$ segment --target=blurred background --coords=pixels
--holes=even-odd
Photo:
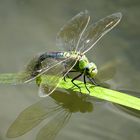
[[[114,89],[119,90],[126,91],[130,94],[139,97],[140,85],[140,30],[140,4],[139,0],[116,0],[118,1],[110,0],[36,0],[0,0],[0,73],[13,73],[21,71],[26,65],[32,57],[39,53],[47,51],[57,51],[55,44],[56,35],[60,28],[71,18],[81,11],[87,10],[90,12],[91,18],[90,23],[95,22],[108,15],[117,12],[121,12],[123,16],[121,22],[98,42],[93,49],[86,54],[90,61],[95,62],[99,68],[110,62],[114,62],[116,69],[116,73],[108,82]],[[94,108],[90,113],[74,113],[70,119],[69,122],[56,137],[57,140],[69,139],[78,140],[76,139],[99,140],[138,140],[140,137],[140,113],[133,111],[133,113],[128,111],[127,112],[119,108],[108,102],[102,101],[97,101],[93,99],[89,100],[93,104]],[[22,85],[18,86],[8,85],[0,85],[0,140],[8,140],[6,133],[11,124],[24,109],[41,100],[36,93],[38,89],[36,85],[31,84],[27,85]],[[38,132],[43,125],[38,126],[28,133],[20,137],[15,138],[12,140],[28,140],[26,139],[35,140]],[[116,61],[120,63],[115,63]],[[45,100],[50,100],[46,98]]]

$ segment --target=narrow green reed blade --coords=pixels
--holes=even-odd
[[[90,93],[90,95],[85,87],[84,83],[82,81],[76,80],[75,79],[75,83],[80,86],[81,90],[81,93],[84,94],[89,94],[90,96],[96,97],[102,99],[112,102],[122,105],[135,109],[140,110],[140,98],[135,97],[127,94],[125,93],[120,92],[113,90],[105,88],[99,86],[95,86],[91,84],[87,84],[88,89],[89,87]],[[70,89],[76,92],[79,92],[79,88],[75,87],[71,81],[70,77],[69,79],[68,77],[66,80],[66,83],[63,79],[58,86],[58,88],[69,89]],[[47,78],[48,79],[50,78],[47,76],[42,76],[41,78],[41,82],[46,82]]]
[[[106,100],[112,102],[132,108],[138,110],[140,110],[140,98],[135,97],[127,94],[125,93],[120,92],[113,90],[112,90],[98,86],[95,86],[91,84],[87,84],[88,87],[90,91],[90,94],[88,92],[86,88],[85,87],[84,83],[81,81],[75,80],[75,83],[81,87],[81,93],[84,94],[88,94],[91,96]],[[19,78],[17,74],[13,73],[14,74],[10,73],[12,74],[0,74],[0,83],[5,84],[15,84]],[[79,92],[79,89],[72,84],[71,79],[67,78],[66,81],[66,83],[63,79],[58,86],[58,88],[69,89],[70,89],[76,92]],[[37,78],[36,82],[39,84],[40,82],[45,83],[46,83],[47,80],[49,80],[50,76],[46,75],[40,76],[42,77]]]

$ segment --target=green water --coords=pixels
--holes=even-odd
[[[91,23],[96,21],[106,16],[115,12],[122,12],[123,17],[120,23],[109,33],[103,37],[87,55],[90,60],[95,62],[99,68],[100,68],[110,61],[120,62],[116,64],[116,73],[111,80],[107,81],[111,86],[111,88],[118,90],[122,90],[132,95],[139,97],[140,85],[140,71],[139,73],[140,65],[139,61],[140,59],[140,42],[139,38],[140,34],[140,11],[139,13],[140,6],[140,2],[137,0],[130,1],[126,0],[120,1],[122,0],[116,1],[110,0],[106,1],[102,0],[75,0],[61,0],[57,1],[47,0],[0,0],[0,73],[7,73],[16,72],[22,70],[31,58],[38,53],[46,51],[57,51],[55,44],[55,37],[60,28],[72,17],[81,11],[86,9],[90,11],[91,19]],[[10,140],[6,136],[7,131],[13,122],[16,126],[11,133],[17,133],[21,129],[25,134],[19,137],[13,138],[13,140],[28,140],[26,139],[34,140],[38,137],[38,140],[44,140],[39,136],[43,133],[48,134],[50,126],[59,122],[64,122],[63,119],[68,118],[65,122],[65,126],[61,125],[58,129],[58,133],[56,136],[56,140],[75,140],[79,139],[94,140],[138,140],[140,137],[140,112],[124,108],[105,101],[102,101],[92,98],[83,99],[70,91],[55,91],[60,94],[41,100],[37,95],[38,90],[37,86],[33,84],[26,85],[21,85],[17,86],[11,85],[0,85],[0,140]],[[60,106],[60,110],[57,110],[52,113],[49,112],[52,105],[53,109]],[[17,125],[17,121],[21,119],[23,123]],[[41,119],[43,120],[37,126],[36,122]],[[31,121],[34,117],[38,117],[36,121]],[[51,129],[55,132],[55,126]],[[35,106],[39,109],[34,110]],[[30,112],[30,118],[27,117]],[[67,114],[69,117],[63,117]],[[31,130],[27,130],[29,126]],[[26,123],[25,127],[22,126]],[[64,112],[61,113],[62,109]]]

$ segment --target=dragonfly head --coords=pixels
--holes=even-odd
[[[98,73],[97,66],[96,67],[95,63],[91,62],[90,64],[89,62],[85,68],[85,75],[91,78],[94,78],[97,73]]]

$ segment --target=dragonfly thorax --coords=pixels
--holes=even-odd
[[[90,62],[89,62],[87,57],[86,56],[82,54],[78,54],[78,62],[74,68],[75,69],[78,71],[83,73],[87,76],[91,78],[93,78],[97,73],[98,72],[97,67],[95,64],[96,63]]]

